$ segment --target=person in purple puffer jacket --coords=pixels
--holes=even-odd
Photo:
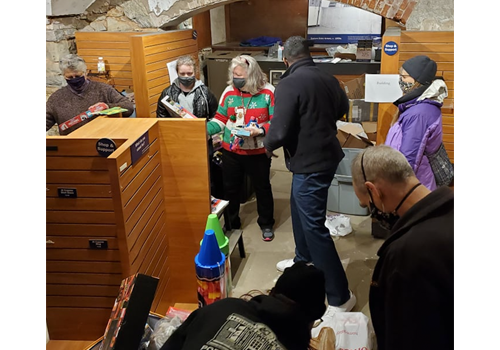
[[[443,78],[436,77],[437,63],[426,56],[420,55],[409,59],[403,63],[400,73],[400,85],[404,95],[393,103],[399,108],[392,122],[385,143],[403,153],[412,167],[417,177],[422,184],[432,191],[437,188],[434,176],[427,155],[436,153],[442,142],[442,119],[441,108],[444,100],[448,94],[448,90]]]

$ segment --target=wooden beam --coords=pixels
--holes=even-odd
[[[380,74],[397,74],[399,67],[399,54],[401,42],[401,30],[397,27],[389,27],[383,36],[382,45],[381,65],[380,70]],[[386,136],[390,128],[390,124],[397,109],[392,103],[379,103],[377,130],[377,137],[376,144],[382,144],[385,142]],[[396,43],[398,46],[398,51],[393,55],[388,55],[384,50],[385,45],[391,41]]]

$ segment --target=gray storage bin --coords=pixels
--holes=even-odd
[[[327,203],[327,210],[335,212],[340,212],[339,203],[339,196],[340,198],[339,191],[340,189],[338,180],[334,177],[331,184],[328,192]]]
[[[336,173],[329,189],[327,203],[327,209],[330,211],[345,214],[365,216],[369,214],[368,208],[362,208],[359,204],[359,200],[355,194],[352,182],[351,164],[355,156],[362,151],[362,149],[344,148],[345,156],[339,165]]]

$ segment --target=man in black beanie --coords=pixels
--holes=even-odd
[[[326,309],[325,300],[325,281],[323,272],[315,267],[304,262],[299,262],[286,269],[268,295],[258,295],[248,301],[237,298],[226,298],[194,311],[168,339],[160,350],[187,350],[212,349],[216,350],[239,349],[272,349],[307,350],[311,339],[311,330],[313,323],[323,315]]]

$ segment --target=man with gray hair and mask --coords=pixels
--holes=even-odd
[[[295,244],[295,257],[278,262],[276,268],[281,271],[299,261],[310,262],[324,272],[326,283],[326,296],[329,307],[322,319],[326,325],[335,312],[350,312],[356,303],[356,297],[349,289],[346,275],[328,228],[325,226],[328,191],[337,168],[344,155],[336,135],[337,131],[336,122],[344,116],[348,110],[348,98],[335,77],[320,70],[314,63],[309,50],[310,42],[299,36],[293,36],[285,41],[283,55],[283,60],[288,69],[282,76],[275,90],[275,102],[274,115],[264,143],[268,155],[272,156],[274,150],[283,146],[286,166],[293,174],[290,200],[292,224]],[[317,336],[320,326],[313,329],[313,336]]]
[[[369,207],[373,218],[386,228],[391,229],[391,234],[378,251],[379,258],[375,267],[370,288],[369,301],[370,313],[376,336],[379,350],[419,349],[453,349],[454,329],[454,197],[453,190],[445,186],[431,191],[421,184],[404,155],[400,152],[388,146],[380,145],[365,149],[354,158],[352,165],[352,178],[355,193],[362,207]]]

